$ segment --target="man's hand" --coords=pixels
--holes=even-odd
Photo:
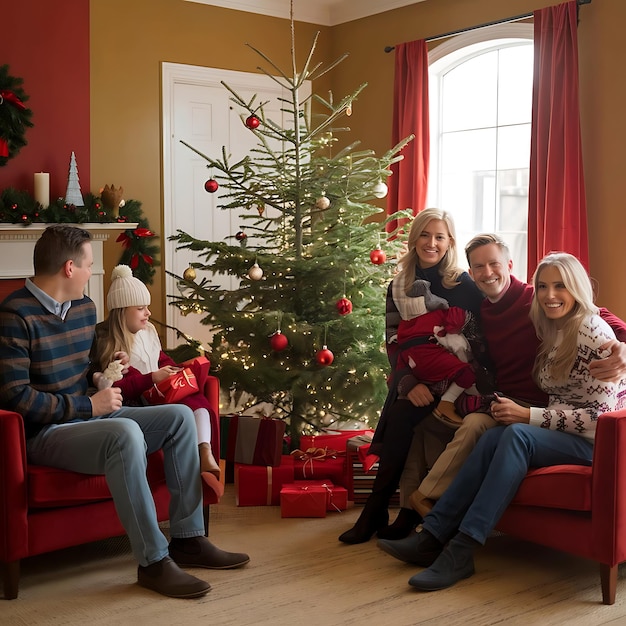
[[[411,390],[407,395],[407,397],[414,405],[419,407],[426,406],[434,402],[434,398],[428,387],[422,383],[417,383]]]
[[[95,417],[106,415],[120,409],[122,406],[122,395],[120,387],[111,387],[97,392],[90,397],[92,405],[92,415]]]
[[[600,346],[602,350],[610,351],[610,355],[605,358],[592,361],[589,366],[589,371],[593,377],[603,381],[615,383],[626,377],[626,344],[620,342],[616,340],[612,340]]]

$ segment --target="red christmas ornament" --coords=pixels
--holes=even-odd
[[[251,129],[255,129],[260,125],[260,121],[259,118],[254,115],[250,115],[245,121],[245,125],[249,128]]]
[[[285,335],[282,334],[280,330],[271,336],[270,343],[272,350],[277,351],[281,351],[285,350],[288,346],[288,340]]]
[[[378,265],[384,264],[387,258],[385,253],[381,248],[376,248],[370,252],[370,259],[373,264]]]
[[[24,222],[28,221],[28,216],[26,214],[22,214],[21,217],[21,221]]]
[[[245,232],[241,231],[238,231],[235,236],[236,240],[241,241],[245,240],[247,238],[247,234]]]
[[[336,306],[338,313],[343,316],[348,314],[352,312],[353,305],[351,301],[344,297],[337,301]]]
[[[322,349],[317,352],[316,356],[316,360],[319,365],[323,366],[327,366],[333,363],[334,357],[333,353],[328,349],[325,344]]]
[[[219,187],[218,182],[214,179],[210,178],[212,179],[207,180],[205,183],[204,187],[207,192],[212,193],[216,192]]]

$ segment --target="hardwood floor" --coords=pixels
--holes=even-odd
[[[408,626],[417,624],[455,626],[508,624],[541,625],[573,625],[626,624],[626,585],[621,571],[615,606],[602,606],[597,564],[503,536],[494,536],[476,555],[476,575],[447,590],[423,594],[408,587],[407,580],[418,569],[396,561],[376,548],[375,540],[354,547],[338,543],[337,536],[352,524],[361,509],[356,508],[321,519],[281,519],[279,507],[235,507],[232,485],[228,485],[222,504],[212,508],[211,539],[222,548],[250,552],[252,562],[242,570],[224,571],[194,570],[195,574],[211,582],[212,590],[206,597],[196,600],[167,599],[136,586],[136,567],[126,538],[118,538],[29,559],[23,562],[19,599],[0,602],[0,622],[13,625],[134,624],[208,624],[212,626],[273,625],[285,626],[370,625]]]

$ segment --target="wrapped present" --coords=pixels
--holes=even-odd
[[[210,367],[210,360],[204,356],[199,356],[183,362],[180,366],[190,368],[195,375],[200,389],[203,389],[209,373]]]
[[[345,486],[347,477],[346,472],[345,452],[341,452],[333,449],[323,448],[310,448],[304,451],[302,450],[294,450],[291,454],[294,458],[294,475],[296,479],[303,480],[329,480],[338,485]]]
[[[237,463],[277,467],[281,461],[285,423],[281,420],[263,417],[258,417],[239,415],[234,415],[230,419],[226,460]]]
[[[199,391],[198,383],[195,375],[190,368],[184,368],[179,371],[151,387],[142,394],[143,399],[150,405],[172,404],[178,402],[188,396]]]
[[[371,493],[378,469],[378,457],[370,458],[373,455],[366,454],[370,444],[363,444],[367,447],[360,451],[361,446],[357,449],[348,449],[346,461],[347,477],[346,484],[348,500],[354,502],[355,505],[364,505]],[[399,507],[399,490],[396,490],[390,501],[389,507]],[[364,457],[368,463],[366,470],[363,462]]]
[[[359,459],[363,466],[363,470],[367,473],[371,471],[373,466],[377,463],[379,459],[378,455],[370,454],[369,451],[373,437],[369,435],[359,435],[349,439],[346,445],[347,451],[356,451]]]
[[[367,428],[360,430],[330,431],[317,435],[303,435],[300,439],[300,449],[305,450],[312,448],[322,448],[326,447],[341,452],[346,452],[346,445],[348,440],[358,435],[367,435],[372,436],[375,432]]]
[[[293,484],[297,486],[320,486],[327,489],[327,511],[331,512],[335,511],[339,512],[347,509],[347,489],[343,487],[335,485],[330,481],[323,481],[325,480],[316,481],[294,480]]]
[[[326,517],[328,497],[328,488],[323,486],[306,484],[302,485],[287,484],[282,487],[280,494],[281,517]]]
[[[235,496],[237,506],[249,506],[280,505],[280,492],[284,484],[293,483],[294,477],[294,462],[293,457],[286,455],[281,458],[281,464],[275,467],[269,466],[255,466],[235,463],[234,468]]]

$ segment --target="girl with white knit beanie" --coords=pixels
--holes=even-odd
[[[125,404],[141,404],[141,394],[181,369],[163,350],[156,328],[149,322],[151,297],[146,285],[132,275],[132,269],[125,265],[117,265],[111,275],[111,284],[107,297],[108,319],[96,326],[95,360],[103,372],[114,359],[115,352],[124,351],[130,356],[128,372],[114,385],[121,388]],[[211,448],[211,410],[208,400],[201,391],[183,398],[180,402],[193,410],[197,427],[201,472],[209,472],[220,478],[220,469]],[[203,387],[199,377],[199,388]],[[194,372],[198,378],[200,372]]]

